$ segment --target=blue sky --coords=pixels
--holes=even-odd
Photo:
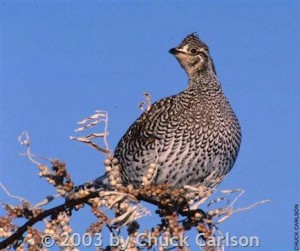
[[[186,3],[178,1],[135,2],[67,1],[1,1],[2,8],[1,43],[1,144],[0,148],[1,170],[1,181],[14,193],[35,202],[55,191],[43,180],[38,178],[36,168],[18,153],[24,150],[17,142],[17,136],[25,129],[31,136],[33,152],[46,157],[58,158],[66,162],[74,180],[79,183],[92,179],[104,172],[102,162],[104,157],[94,150],[82,144],[69,140],[68,136],[75,134],[76,122],[99,109],[109,111],[109,142],[112,149],[128,127],[139,115],[138,103],[143,99],[142,94],[145,90],[151,93],[153,101],[181,91],[186,85],[188,78],[168,50],[177,45],[188,33],[195,32],[209,45],[222,86],[239,118],[243,132],[242,145],[238,159],[232,171],[221,185],[221,189],[242,188],[247,192],[237,204],[242,207],[262,199],[271,199],[274,203],[260,206],[245,213],[237,214],[221,225],[220,229],[233,235],[260,236],[260,250],[293,250],[293,205],[299,202],[300,109],[299,105],[300,59],[299,45],[300,41],[300,2],[284,1],[280,2],[270,1],[231,1],[225,2],[207,1]],[[79,213],[72,223],[75,230],[85,229],[94,218]],[[150,216],[141,220],[144,227],[153,226],[153,220]],[[14,202],[1,191],[1,200]]]

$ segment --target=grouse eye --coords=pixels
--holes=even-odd
[[[197,50],[195,49],[191,49],[191,53],[194,54],[198,53],[197,52]]]

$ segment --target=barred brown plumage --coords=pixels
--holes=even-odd
[[[174,55],[189,77],[188,85],[186,89],[180,93],[157,101],[133,123],[119,142],[113,156],[119,160],[122,178],[124,185],[132,184],[136,188],[141,186],[151,164],[155,163],[157,170],[153,173],[152,184],[166,184],[171,188],[181,188],[185,185],[215,187],[231,169],[238,155],[241,139],[241,131],[239,123],[227,99],[224,95],[217,77],[214,65],[207,45],[200,40],[196,34],[190,34],[183,40],[179,46],[168,51]]]

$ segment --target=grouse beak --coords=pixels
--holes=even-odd
[[[169,54],[170,53],[174,55],[178,53],[179,51],[178,52],[177,48],[173,48],[169,50]]]

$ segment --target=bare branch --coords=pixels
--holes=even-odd
[[[26,155],[32,163],[37,164],[35,165],[40,165],[40,163],[38,161],[34,160],[32,153],[31,155],[30,144],[30,139],[29,135],[27,131],[23,131],[18,137],[18,140],[20,144],[25,146],[27,151],[26,150]]]
[[[262,200],[254,203],[248,206],[243,208],[239,208],[233,211],[233,213],[241,212],[250,210],[251,209],[259,205],[265,204],[268,203],[272,203],[272,201],[268,199],[264,199],[266,200]]]
[[[75,132],[81,132],[91,128],[101,123],[102,121],[104,124],[104,132],[95,133],[95,132],[83,137],[77,137],[71,136],[70,139],[78,141],[84,143],[101,152],[105,154],[109,154],[112,152],[109,148],[108,142],[107,138],[109,134],[108,129],[108,113],[105,111],[99,110],[95,110],[96,113],[80,121],[78,124],[83,125],[75,130]],[[104,148],[92,141],[98,138],[102,138],[105,146],[105,148]]]
[[[272,203],[272,201],[268,199],[266,199],[254,203],[246,207],[236,209],[235,211],[232,207],[228,208],[227,209],[225,212],[225,216],[218,220],[217,223],[221,223],[228,219],[229,217],[235,213],[251,210],[253,208],[259,205],[265,204],[268,203]]]
[[[45,196],[47,197],[43,200],[35,204],[34,207],[35,208],[41,207],[46,205],[50,203],[50,202],[56,198],[62,196],[60,195],[53,195],[55,196],[49,195],[51,196]]]
[[[146,92],[144,92],[143,95],[144,95],[145,101],[141,101],[139,104],[139,109],[143,111],[143,112],[148,111],[151,109],[151,97],[150,93]]]
[[[0,186],[5,193],[11,198],[19,200],[21,202],[29,202],[24,198],[19,196],[13,195],[10,193],[8,189],[4,186],[2,182],[0,182]]]

